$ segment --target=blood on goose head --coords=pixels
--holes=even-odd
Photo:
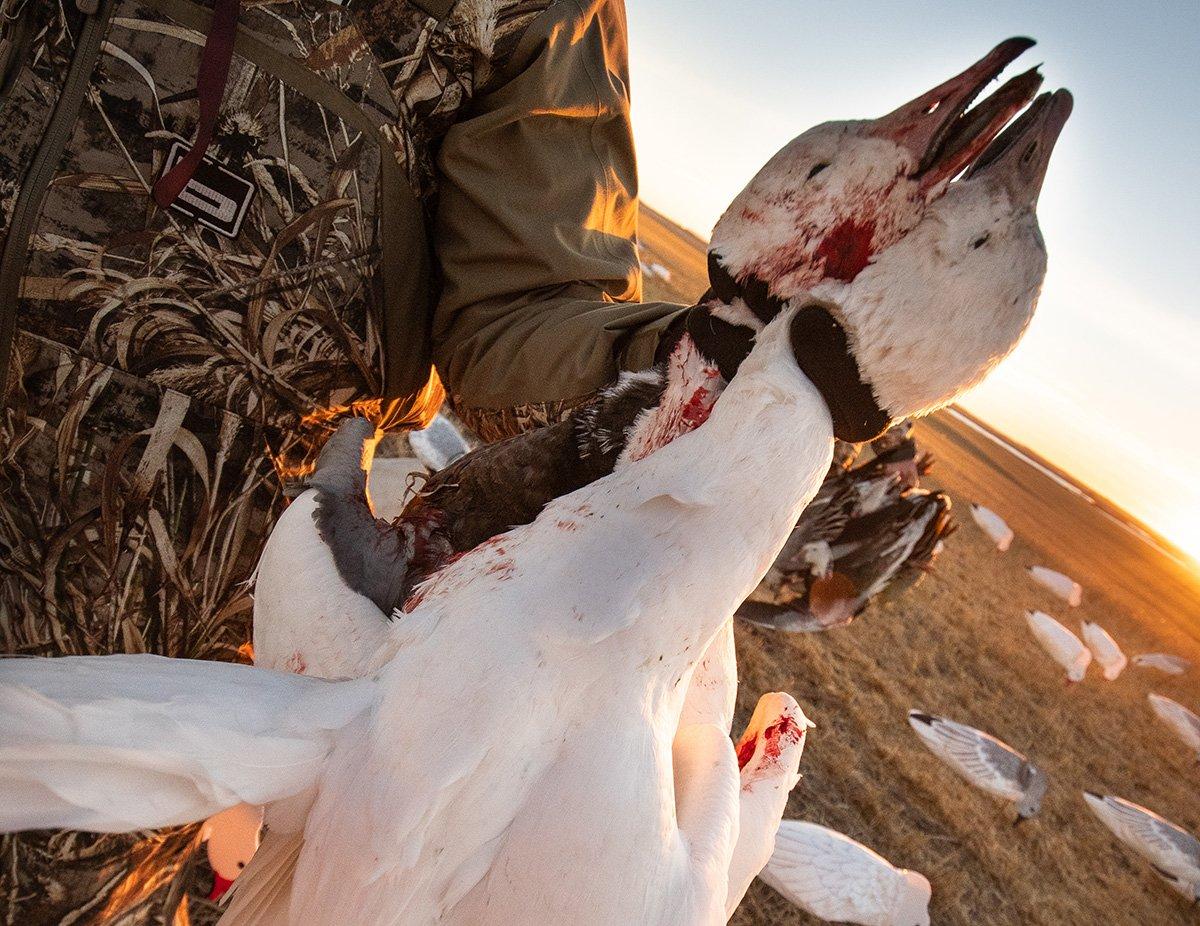
[[[811,295],[827,302],[836,321],[842,326],[862,380],[870,386],[877,404],[894,420],[926,413],[948,403],[979,381],[1015,347],[1032,317],[1046,269],[1046,249],[1037,222],[1036,203],[1052,149],[1072,109],[1071,94],[1063,90],[1044,94],[988,147],[968,174],[927,207],[922,218],[902,239],[883,251],[848,286],[830,280],[811,289]]]
[[[714,227],[710,252],[710,278],[716,295],[728,304],[755,287],[782,301],[827,279],[850,283],[880,251],[894,243],[919,221],[926,208],[943,194],[952,178],[970,165],[1010,119],[1032,99],[1042,81],[1035,69],[1016,77],[971,110],[966,109],[984,87],[1033,42],[1028,39],[1008,39],[967,70],[879,119],[825,123],[803,133],[778,152],[738,195]]]

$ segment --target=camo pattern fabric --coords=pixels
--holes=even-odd
[[[254,183],[255,193],[236,239],[154,206],[148,192],[172,143],[193,135],[198,113],[195,84],[207,10],[186,0],[117,0],[86,93],[33,225],[0,421],[0,638],[6,653],[49,655],[149,652],[185,658],[247,659],[251,605],[247,584],[268,530],[283,506],[283,482],[303,471],[340,414],[351,408],[381,421],[389,414],[381,394],[380,221],[380,159],[392,157],[426,209],[437,192],[433,161],[438,140],[551,0],[460,0],[442,23],[403,0],[245,0],[216,140],[210,151],[221,165]],[[145,836],[25,833],[0,839],[0,923],[213,923],[220,911],[203,897],[210,879],[195,827]],[[5,50],[19,49],[20,70],[0,68],[0,217],[6,237],[26,170],[46,131],[84,20],[69,0],[3,0]],[[359,109],[375,132],[328,104],[329,90]],[[294,80],[297,63],[318,83]]]
[[[457,397],[451,397],[451,405],[457,415],[483,443],[493,443],[562,421],[570,412],[592,399],[593,393],[575,399],[546,403],[538,403],[495,409],[473,407],[461,402]]]

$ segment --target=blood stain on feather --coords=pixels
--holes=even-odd
[[[816,248],[816,256],[824,259],[824,273],[826,277],[850,283],[869,263],[872,253],[871,247],[875,231],[875,223],[871,221],[860,223],[849,217],[833,227]]]

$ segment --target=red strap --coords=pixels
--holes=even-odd
[[[196,136],[189,152],[155,183],[153,190],[155,202],[162,208],[168,207],[190,181],[212,141],[231,64],[239,16],[240,0],[214,0],[213,15],[199,64],[197,79],[197,92],[200,110]]]

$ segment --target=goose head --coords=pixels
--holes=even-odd
[[[926,209],[945,192],[950,181],[980,155],[1008,121],[1031,101],[1042,80],[1034,69],[1015,78],[968,112],[972,100],[1013,60],[1034,43],[1029,38],[1008,39],[963,72],[879,119],[827,122],[801,134],[776,154],[733,201],[713,230],[709,256],[710,278],[715,296],[730,304],[749,290],[784,301],[826,279],[850,283],[878,253],[893,244],[920,221]]]
[[[1014,826],[1037,815],[1040,811],[1041,805],[1048,788],[1048,780],[1044,773],[1031,764],[1026,764],[1028,777],[1023,795],[1017,804],[1018,816]]]
[[[1063,90],[1041,96],[985,150],[969,173],[928,206],[919,222],[895,244],[876,255],[849,285],[829,280],[811,289],[810,296],[825,302],[825,316],[812,316],[813,309],[801,310],[793,319],[792,339],[798,362],[828,400],[836,424],[843,418],[841,437],[859,441],[877,435],[894,421],[927,413],[945,405],[982,380],[1016,345],[1031,320],[1046,269],[1046,251],[1037,221],[1036,204],[1053,146],[1073,107],[1070,93]],[[842,346],[851,360],[849,373],[828,359]],[[857,399],[845,380],[860,380]],[[836,407],[855,402],[854,409]]]

